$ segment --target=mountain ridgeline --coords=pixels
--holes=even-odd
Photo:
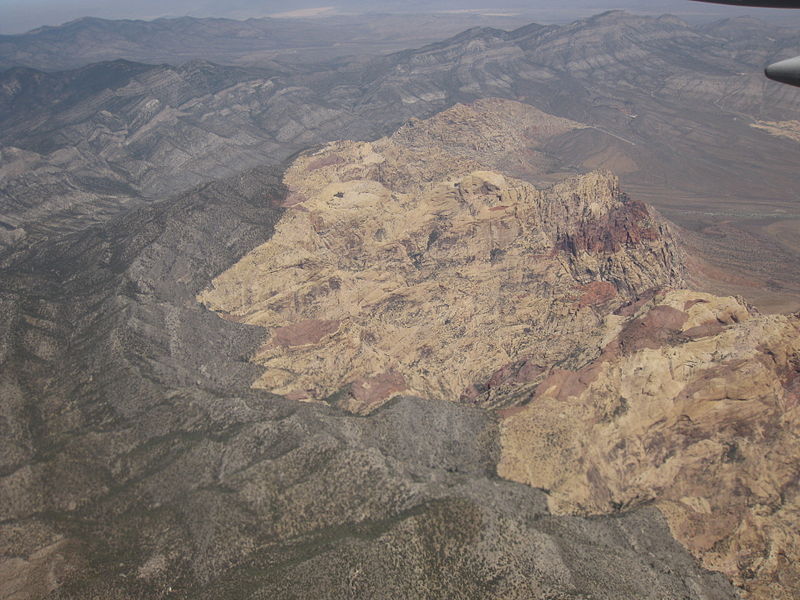
[[[314,66],[275,65],[243,69],[196,62],[181,66],[149,66],[118,61],[52,74],[17,68],[0,74],[0,135],[3,181],[0,244],[102,221],[134,205],[266,162],[277,162],[310,145],[338,139],[373,139],[394,130],[411,117],[427,117],[456,103],[494,96],[526,102],[551,113],[589,126],[553,140],[544,151],[553,158],[551,182],[567,174],[605,167],[617,173],[628,191],[658,207],[668,217],[700,234],[694,242],[698,254],[710,261],[701,276],[722,292],[734,291],[719,271],[747,271],[742,281],[751,301],[772,309],[800,308],[792,299],[798,288],[793,234],[799,221],[794,201],[797,91],[763,81],[758,72],[764,63],[800,52],[797,33],[743,18],[695,28],[672,17],[650,18],[612,12],[562,27],[531,25],[509,32],[496,29],[473,29],[438,44],[377,58],[345,60]],[[773,243],[775,222],[780,220],[779,244]],[[755,251],[741,253],[744,244]]]
[[[262,66],[276,60],[302,64],[318,62],[338,56],[385,53],[427,44],[476,26],[491,26],[504,29],[515,28],[519,22],[518,17],[464,12],[445,14],[378,14],[335,16],[320,18],[253,18],[245,20],[185,17],[144,20],[114,20],[86,17],[55,27],[41,27],[23,34],[0,36],[0,68],[24,67],[53,71],[77,68],[92,63],[117,59],[124,59],[146,63],[179,65],[197,59],[208,60],[227,65]]]
[[[176,29],[213,36],[261,27],[253,22],[163,20],[148,24],[84,21],[1,40],[0,147],[0,599],[21,600],[172,598],[623,598],[700,600],[794,598],[800,592],[797,465],[800,385],[799,317],[763,314],[756,308],[798,310],[800,214],[795,199],[800,91],[762,80],[761,64],[800,52],[798,33],[744,18],[693,27],[677,19],[611,12],[564,26],[474,28],[435,44],[376,57],[263,59],[247,43],[188,48],[191,62],[142,64],[144,41],[174,37],[176,49],[189,47]],[[108,32],[71,56],[121,55],[119,59],[50,72],[15,63],[25,51],[42,63],[75,47],[84,29]],[[157,36],[119,45],[132,26]]]

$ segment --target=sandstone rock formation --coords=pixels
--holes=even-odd
[[[800,262],[792,242],[799,237],[800,219],[796,219],[796,150],[791,141],[750,126],[754,122],[784,122],[797,118],[800,92],[792,88],[776,90],[760,74],[763,64],[780,56],[796,56],[796,31],[740,18],[697,28],[672,17],[642,17],[615,11],[559,27],[532,24],[510,31],[480,27],[422,48],[367,59],[363,57],[300,68],[268,62],[256,51],[258,70],[208,64],[207,60],[229,63],[231,45],[296,40],[297,30],[272,31],[264,38],[257,24],[179,19],[151,23],[85,21],[2,40],[14,61],[56,68],[59,62],[122,55],[158,65],[112,61],[54,74],[16,67],[0,74],[0,162],[13,166],[0,176],[0,253],[118,217],[122,212],[251,166],[276,164],[313,145],[341,139],[373,140],[413,117],[426,118],[457,103],[495,96],[521,101],[589,126],[552,137],[536,156],[517,155],[545,167],[550,182],[559,174],[606,168],[621,176],[626,192],[655,206],[664,216],[700,235],[696,250],[713,264],[706,282],[722,295],[741,294],[758,307],[771,311],[800,310]],[[757,273],[761,276],[727,290],[725,271]],[[309,48],[294,55],[292,63],[314,60],[320,51]],[[773,225],[779,225],[788,249],[775,248]],[[517,176],[518,161],[509,161],[502,172]],[[159,63],[200,58],[178,68]],[[129,40],[122,49],[110,41],[120,35]],[[336,38],[341,34],[349,18],[336,25]],[[725,233],[715,230],[721,218],[727,222]],[[299,36],[320,43],[321,36]],[[723,271],[722,280],[709,276]]]
[[[220,319],[194,302],[195,295],[217,274],[269,237],[281,212],[280,173],[260,169],[130,213],[118,221],[56,241],[11,267],[0,266],[0,398],[0,597],[11,600],[117,600],[172,598],[187,600],[327,599],[468,598],[539,600],[566,598],[669,600],[733,600],[737,594],[722,574],[705,571],[671,536],[663,518],[651,507],[612,517],[589,518],[549,515],[544,492],[496,477],[497,427],[491,412],[451,402],[403,398],[362,419],[320,404],[304,404],[247,388],[260,370],[244,358],[264,341],[265,330]]]
[[[600,335],[603,312],[648,289],[681,282],[678,251],[665,225],[646,207],[625,197],[612,174],[597,172],[577,177],[544,190],[495,170],[527,150],[535,157],[538,143],[577,125],[511,101],[493,100],[458,106],[427,121],[412,121],[392,136],[372,143],[339,142],[298,158],[285,174],[288,209],[272,238],[218,278],[198,299],[233,320],[270,328],[271,338],[253,358],[267,369],[254,385],[300,400],[330,400],[349,410],[366,414],[401,391],[432,398],[492,403],[498,384],[531,385],[543,371],[535,365],[576,364],[588,342]],[[499,367],[521,363],[529,366],[515,369],[515,382],[494,373]]]
[[[755,598],[796,598],[800,583],[800,487],[797,480],[800,451],[800,316],[756,315],[738,300],[682,290],[659,293],[607,316],[600,357],[575,370],[553,369],[523,406],[507,413],[501,427],[503,448],[499,471],[502,476],[549,490],[549,506],[555,513],[602,514],[654,502],[666,516],[674,535],[711,569],[724,571]]]
[[[564,27],[526,26],[514,32],[478,29],[419,50],[298,69],[241,70],[198,62],[178,68],[114,62],[60,74],[13,69],[0,78],[0,417],[0,596],[65,600],[153,598],[458,598],[729,599],[737,596],[724,576],[704,571],[674,539],[656,506],[639,507],[603,460],[590,472],[567,460],[562,471],[577,487],[551,486],[560,510],[609,516],[550,515],[545,491],[496,477],[498,432],[494,413],[465,404],[498,407],[511,424],[534,406],[528,399],[556,386],[567,402],[583,401],[609,360],[679,350],[754,323],[733,300],[704,317],[701,305],[656,297],[647,287],[681,284],[679,251],[650,209],[626,199],[608,173],[592,174],[542,190],[534,187],[588,169],[623,167],[624,189],[684,219],[698,235],[721,243],[703,255],[737,259],[711,262],[726,275],[759,275],[748,289],[773,289],[792,299],[797,238],[795,142],[749,126],[754,121],[787,125],[800,101],[790,87],[773,94],[759,72],[761,62],[796,43],[761,26],[753,33],[692,28],[677,21],[611,13]],[[650,492],[686,545],[737,578],[757,597],[792,596],[794,545],[792,408],[754,413],[747,401],[739,414],[686,411],[702,428],[688,434],[671,459],[656,441],[630,458],[643,499]],[[282,271],[300,290],[281,308],[255,292],[274,275],[252,266],[227,322],[194,302],[211,279],[266,241],[285,218],[269,260],[308,259]],[[322,361],[311,392],[286,386],[290,396],[336,393],[331,400],[351,411],[367,412],[387,397],[430,384],[430,399],[399,398],[362,419],[319,402],[302,403],[248,387],[264,370],[246,359],[259,353],[280,369],[316,369],[314,348],[362,370]],[[759,330],[709,359],[733,353],[756,377],[710,377],[733,398],[761,386],[793,406],[797,388],[790,368],[780,386],[759,371]],[[533,104],[587,125],[547,117],[512,102],[460,107],[373,144],[342,143],[299,158],[287,179],[295,193],[284,198],[282,159],[330,139],[374,139],[413,117],[427,117],[455,103],[497,95]],[[538,458],[523,453],[542,444],[604,446],[598,432],[577,419],[572,437],[530,428],[516,447],[519,476],[530,477]],[[736,223],[755,215],[784,229],[784,253],[757,236],[735,237]],[[277,168],[260,168],[168,198],[172,193],[265,161]],[[663,487],[649,471],[649,452],[669,466]],[[783,362],[780,335],[765,334],[764,345]],[[661,361],[635,376],[662,382]],[[600,404],[614,424],[621,394]],[[246,324],[262,317],[275,319],[268,329]],[[698,473],[694,460],[710,469],[709,484]],[[335,297],[361,311],[345,315]],[[394,344],[413,354],[395,359]],[[353,216],[363,200],[365,219]],[[661,409],[656,395],[646,409]]]
[[[794,563],[800,558],[796,456],[800,456],[800,317],[759,315],[741,300],[679,289],[685,257],[666,226],[646,205],[627,199],[610,173],[592,172],[543,189],[508,174],[509,170],[536,180],[538,148],[547,138],[581,126],[511,101],[489,100],[455,107],[425,121],[413,120],[392,136],[372,143],[339,142],[299,157],[285,173],[286,210],[272,238],[215,280],[198,299],[230,320],[268,328],[270,337],[252,358],[266,369],[254,385],[299,401],[327,401],[353,413],[370,413],[395,395],[409,394],[497,408],[502,421],[500,475],[548,491],[550,509],[558,514],[602,515],[656,502],[677,537],[708,568],[726,573],[755,598],[792,597],[800,582]]]

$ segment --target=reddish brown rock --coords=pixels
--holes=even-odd
[[[698,304],[708,303],[708,301],[703,299],[692,299],[694,300],[689,300],[684,303],[683,311],[684,310],[685,311],[689,310],[692,306],[694,306]]]
[[[659,290],[652,289],[638,295],[634,300],[626,303],[615,311],[613,314],[618,316],[629,317],[637,313],[642,307],[653,299],[658,291]]]
[[[619,336],[620,346],[623,352],[630,353],[647,348],[657,348],[681,333],[681,328],[688,318],[688,314],[669,306],[658,305],[652,308],[643,316],[633,320],[627,324]]]
[[[541,374],[545,372],[545,368],[535,363],[532,360],[525,359],[508,364],[494,372],[487,384],[487,388],[496,388],[503,384],[524,383],[529,383],[535,381]]]
[[[380,405],[400,393],[408,390],[408,386],[403,375],[393,370],[368,377],[359,378],[351,383],[349,392],[350,397],[340,402],[340,407],[361,414],[366,414],[375,406]]]
[[[290,192],[283,201],[281,205],[282,206],[287,208],[291,207],[295,207],[300,204],[306,201],[308,199],[304,196],[296,192]]]
[[[724,328],[726,326],[718,321],[710,321],[683,331],[683,335],[691,339],[716,335],[720,333]]]
[[[325,337],[338,331],[341,321],[335,320],[325,320],[311,319],[282,327],[279,327],[273,330],[273,341],[280,346],[288,347],[301,346],[318,343]]]
[[[616,287],[609,282],[603,281],[595,281],[581,287],[581,296],[578,302],[579,307],[603,305],[616,297],[617,293]]]
[[[315,171],[330,166],[341,164],[345,162],[344,158],[335,154],[330,154],[314,160],[309,163],[307,167],[309,171]]]
[[[487,392],[489,388],[484,384],[471,384],[464,389],[459,398],[459,401],[463,403],[472,404],[480,402]]]
[[[600,219],[585,219],[576,230],[562,234],[556,246],[559,250],[575,254],[582,251],[591,254],[612,254],[618,252],[624,247],[658,240],[663,234],[647,207],[642,202],[626,200],[622,205],[615,207]]]
[[[578,396],[586,390],[595,380],[599,374],[602,368],[602,359],[597,359],[599,360],[576,371],[557,368],[553,369],[548,375],[546,379],[539,385],[534,395],[534,400],[547,394],[550,394],[556,391],[557,397],[561,400],[567,400],[568,398]]]
[[[516,396],[532,388],[531,384],[541,379],[548,370],[531,359],[525,358],[507,364],[493,372],[487,381],[471,384],[463,391],[460,397],[461,402],[491,406],[503,398]]]

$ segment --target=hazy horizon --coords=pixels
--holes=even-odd
[[[497,7],[487,7],[485,0],[435,0],[430,2],[418,0],[403,2],[396,0],[384,0],[378,3],[369,3],[362,0],[338,0],[332,3],[321,0],[299,0],[289,3],[284,0],[268,0],[262,3],[251,0],[230,0],[223,9],[218,3],[209,1],[171,0],[167,2],[152,0],[135,0],[131,2],[88,0],[70,0],[59,2],[52,0],[0,0],[0,34],[15,34],[24,33],[42,26],[55,26],[84,17],[96,17],[110,19],[137,19],[150,20],[163,17],[214,17],[238,19],[269,17],[319,18],[329,16],[370,13],[426,14],[431,13],[469,12],[487,15],[510,14],[518,16],[528,22],[560,23],[614,9],[620,9],[643,14],[674,14],[690,21],[710,20],[747,14],[774,22],[778,20],[789,25],[800,25],[800,11],[792,11],[709,5],[683,0],[669,0],[657,3],[640,0],[568,0],[553,8],[552,3],[537,0],[530,2],[510,0]]]

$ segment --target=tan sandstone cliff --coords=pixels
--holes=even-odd
[[[499,474],[550,491],[550,509],[558,513],[604,514],[654,502],[666,516],[676,537],[710,568],[728,573],[753,599],[796,598],[800,588],[797,473],[800,455],[800,316],[760,316],[736,299],[682,290],[685,259],[668,226],[647,206],[627,198],[611,173],[595,172],[569,178],[545,189],[530,182],[546,180],[547,159],[537,149],[541,142],[581,126],[511,101],[489,100],[454,107],[426,121],[412,121],[392,136],[373,142],[337,142],[298,157],[286,173],[287,209],[272,238],[219,277],[198,299],[227,318],[268,328],[268,340],[252,359],[265,369],[254,385],[302,401],[326,401],[348,411],[368,414],[399,393],[446,399],[500,409],[502,451]]]
[[[643,303],[635,303],[607,317],[601,355],[578,370],[553,369],[524,406],[507,412],[501,428],[503,449],[499,471],[502,476],[550,490],[550,509],[557,513],[604,514],[654,501],[666,516],[675,536],[711,569],[723,571],[757,598],[796,598],[800,585],[800,499],[798,481],[800,449],[800,316],[755,316],[738,300],[681,290],[660,293]]]
[[[588,341],[600,334],[603,311],[646,289],[681,282],[677,249],[665,225],[644,205],[626,199],[612,174],[598,172],[575,177],[544,190],[495,170],[517,153],[535,154],[536,143],[578,125],[514,102],[496,100],[456,107],[429,120],[409,123],[393,136],[373,143],[339,142],[298,158],[285,175],[288,208],[273,237],[215,280],[199,300],[230,318],[269,328],[272,337],[254,358],[266,371],[254,385],[301,400],[331,400],[353,412],[369,412],[399,392],[484,403],[496,400],[495,384],[532,384],[543,374],[543,365],[580,360]],[[505,367],[514,371],[513,380],[495,371]]]

